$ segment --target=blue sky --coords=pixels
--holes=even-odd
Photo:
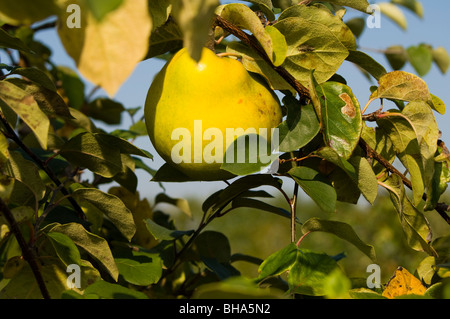
[[[384,49],[391,45],[402,45],[406,47],[410,45],[416,45],[423,42],[435,47],[442,46],[450,52],[450,38],[448,34],[450,30],[450,20],[448,16],[450,9],[450,1],[442,0],[423,0],[424,12],[424,18],[420,19],[407,10],[403,10],[408,20],[408,30],[404,31],[382,15],[381,28],[377,29],[370,29],[366,28],[359,41],[360,47],[376,50]],[[128,108],[144,105],[147,91],[155,74],[163,67],[163,61],[155,59],[140,62],[130,77],[122,86],[114,98]],[[187,197],[200,194],[203,199],[216,190],[224,187],[224,182],[195,182],[197,183],[164,184],[170,196],[177,197]],[[369,95],[369,87],[374,84],[370,82],[350,63],[345,62],[338,73],[345,77],[362,106],[366,105]],[[434,64],[431,70],[423,79],[427,82],[431,92],[439,97],[450,107],[450,72],[443,76]],[[54,62],[59,65],[66,65],[74,68],[75,64],[65,52],[55,32],[51,30],[39,32],[38,38],[52,48]],[[157,183],[149,182],[150,176],[146,173],[138,172],[139,183],[138,188],[141,194],[152,200],[156,194],[162,191]],[[149,165],[157,170],[163,163],[153,148],[148,138],[142,137],[136,140],[136,145],[154,154],[154,161],[148,161]],[[437,114],[437,121],[443,133],[443,139],[450,141],[450,114],[442,116]],[[390,71],[390,67],[382,54],[369,51],[365,51],[383,65]],[[349,9],[344,21],[355,16],[366,17],[361,13]],[[107,131],[111,131],[117,128],[98,124]],[[129,126],[128,118],[124,115],[124,127]],[[408,72],[415,71],[408,65],[404,70]],[[107,95],[100,91],[97,95]],[[87,91],[93,87],[88,84]],[[137,116],[143,115],[142,110]]]

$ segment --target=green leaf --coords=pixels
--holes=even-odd
[[[31,53],[32,51],[18,38],[14,37],[7,33],[4,29],[0,28],[0,46],[9,48],[26,52]]]
[[[111,178],[121,171],[122,167],[120,151],[116,146],[108,143],[103,143],[93,134],[85,132],[77,135],[64,144],[59,154],[75,165],[86,168],[99,175],[107,178]]]
[[[389,46],[385,51],[385,56],[387,59],[390,65],[394,70],[398,70],[402,69],[404,65],[408,62],[408,54],[404,47],[400,45]]]
[[[305,250],[298,250],[296,261],[289,272],[288,282],[291,292],[308,295],[317,296],[322,296],[326,294],[325,286],[326,288],[327,279],[338,267],[336,261],[331,257],[325,254],[320,254]]]
[[[225,280],[201,285],[195,289],[192,299],[248,299],[252,300],[259,299],[276,299],[283,298],[283,293],[281,290],[274,288],[262,288],[257,285],[251,280],[247,278],[239,276],[235,276]]]
[[[257,281],[261,281],[269,277],[279,275],[291,269],[297,258],[298,250],[297,246],[293,242],[284,248],[272,254],[263,261],[259,267],[258,271],[259,275],[258,276]]]
[[[40,108],[47,116],[52,117],[59,117],[65,119],[74,119],[70,112],[69,108],[61,96],[56,91],[43,86],[36,82],[30,82],[20,79],[15,78],[11,78],[7,81],[13,84],[25,91],[26,93],[31,95],[37,103]],[[21,72],[25,77],[29,73],[28,69],[26,72]],[[51,86],[50,85],[43,83],[47,86]],[[42,76],[46,74],[42,74]]]
[[[131,240],[135,233],[136,227],[131,212],[119,198],[111,194],[106,193],[96,188],[77,188],[72,195],[79,199],[85,200],[105,214],[117,228],[127,240]]]
[[[377,119],[377,124],[391,140],[395,151],[402,164],[408,169],[411,179],[413,194],[413,201],[414,205],[418,205],[421,202],[423,194],[425,190],[424,177],[424,169],[420,147],[417,134],[411,122],[401,114],[387,113],[384,116]]]
[[[376,3],[379,8],[381,13],[383,14],[390,19],[400,27],[404,30],[406,30],[408,25],[405,15],[399,7],[391,3],[386,2],[382,2],[380,3]]]
[[[101,21],[107,14],[116,9],[122,4],[123,0],[86,0],[87,5],[94,17],[99,21]]]
[[[418,209],[414,207],[405,193],[405,190],[401,178],[396,175],[392,175],[385,181],[380,184],[389,191],[391,200],[393,202],[394,206],[398,213],[399,218],[409,246],[417,251],[424,251],[433,256],[437,256],[436,251],[428,244],[430,235],[430,228],[428,222],[422,213]]]
[[[122,104],[110,99],[106,98],[98,98],[88,103],[83,109],[83,112],[88,116],[94,119],[100,120],[108,124],[112,125],[116,124],[120,124],[122,118],[121,116],[123,111],[125,110]]]
[[[349,294],[352,299],[387,299],[387,298],[376,292],[372,290],[365,288],[356,288],[358,289],[353,289],[349,291]]]
[[[338,17],[332,14],[332,12],[325,6],[321,4],[316,4],[309,6],[304,6],[300,5],[291,7],[283,11],[278,18],[279,21],[289,17],[299,17],[312,22],[316,22],[321,24],[328,28],[348,50],[356,50],[356,40],[350,28]]]
[[[122,4],[115,10],[110,12],[99,22],[87,7],[85,2],[79,3],[81,28],[71,28],[65,23],[60,23],[58,30],[59,37],[66,51],[74,60],[80,73],[93,83],[100,86],[111,96],[115,95],[121,85],[131,74],[137,65],[147,54],[152,27],[152,23],[147,0],[122,0]],[[71,13],[65,13],[60,16],[61,20],[65,22]]]
[[[432,109],[441,114],[445,114],[446,109],[445,104],[440,98],[432,94],[431,95],[431,102],[433,102],[428,104],[432,107]]]
[[[158,240],[164,240],[168,241],[177,239],[185,235],[189,236],[190,235],[194,232],[193,230],[185,231],[172,230],[164,227],[158,224],[152,220],[150,219],[146,219],[143,221],[145,221],[147,228],[152,235]]]
[[[418,74],[419,76],[423,76],[427,74],[430,70],[432,66],[433,59],[433,55],[432,50],[428,45],[421,44],[418,46],[411,46],[407,48],[408,59]]]
[[[146,59],[161,55],[168,52],[173,52],[177,51],[183,47],[183,34],[179,26],[171,19],[162,25],[152,32],[150,40],[150,46],[147,54]],[[149,3],[156,3],[154,1]]]
[[[176,183],[194,181],[193,179],[187,176],[173,166],[167,163],[164,163],[153,175],[152,181],[159,182],[178,182]]]
[[[335,210],[337,197],[336,192],[328,179],[319,172],[309,167],[299,166],[291,169],[288,173],[294,180],[305,192],[320,208],[329,213],[333,213]]]
[[[49,90],[57,92],[56,91],[57,89],[54,83],[45,72],[37,68],[33,67],[19,67],[14,69],[14,70],[10,72],[11,75],[14,74],[20,75],[37,84]]]
[[[420,152],[423,163],[423,177],[426,189],[428,189],[431,185],[434,174],[435,164],[434,158],[436,154],[438,146],[438,142],[440,135],[440,131],[432,110],[428,104],[424,102],[411,102],[403,109],[402,114],[406,116],[413,126],[416,132],[420,148]]]
[[[231,247],[227,237],[223,234],[219,232],[215,231],[204,231],[194,241],[192,249],[198,254],[199,259],[212,259],[216,260],[220,263],[228,263],[230,259],[231,255]]]
[[[141,251],[132,251],[126,256],[122,256],[119,258],[115,258],[115,261],[121,276],[130,284],[141,286],[146,286],[157,283],[162,274],[162,260],[157,254],[153,254]]]
[[[346,60],[354,63],[366,71],[371,75],[377,80],[387,73],[386,69],[374,59],[368,55],[360,51],[349,50],[349,55]]]
[[[24,0],[19,0],[12,2],[6,0],[2,0],[0,3],[0,19],[3,23],[7,23],[15,26],[19,26],[24,24],[29,26],[35,22],[39,21],[51,16],[59,13],[60,9],[57,4],[54,0],[38,0],[31,2]]]
[[[448,51],[443,47],[439,47],[437,48],[432,50],[433,61],[435,62],[442,74],[446,74],[450,66],[450,57]]]
[[[326,143],[345,159],[350,157],[359,141],[362,125],[361,113],[359,103],[350,88],[343,84],[336,82],[327,82],[318,87],[317,90],[321,105],[321,112],[323,127],[324,138]]]
[[[367,10],[369,6],[369,2],[366,0],[329,0],[326,2],[332,3],[337,5],[350,7],[360,11],[364,13],[367,13]]]
[[[355,36],[357,38],[359,38],[363,32],[366,25],[366,20],[360,17],[356,17],[346,21],[346,25],[348,26]]]
[[[247,207],[256,209],[272,213],[283,217],[290,218],[291,216],[290,212],[282,208],[274,206],[264,202],[250,198],[238,198],[232,201],[232,207],[233,209],[241,207]]]
[[[202,49],[203,48],[208,39],[212,19],[216,8],[220,4],[218,0],[179,0],[181,1],[172,2],[173,8],[173,15],[183,33],[184,47],[186,47],[190,55],[195,61],[200,61]]]
[[[49,232],[45,234],[49,239],[56,253],[61,260],[66,266],[72,264],[81,265],[81,260],[80,253],[78,249],[72,240],[66,235],[62,233],[54,232]]]
[[[247,175],[257,173],[277,160],[278,143],[277,139],[279,138],[278,132],[272,129],[271,132],[267,132],[265,136],[253,133],[247,133],[236,138],[234,142],[228,146],[223,157],[223,162],[220,167],[223,170],[225,170],[235,175]],[[233,157],[230,162],[229,156],[230,151]],[[268,142],[269,138],[273,141]],[[258,148],[254,148],[255,145]]]
[[[278,126],[280,142],[279,149],[282,152],[289,152],[297,150],[309,143],[320,131],[320,125],[316,114],[312,104],[301,106],[297,99],[292,96],[286,96],[283,100],[284,105],[287,107],[287,119]]]
[[[388,73],[380,78],[378,87],[372,94],[370,98],[372,100],[379,98],[382,98],[405,101],[422,101],[427,102],[431,100],[430,92],[429,92],[427,84],[420,78],[413,74],[402,71],[394,71]]]
[[[272,63],[283,63],[285,52],[283,52],[285,47],[283,35],[272,29],[273,27],[267,29],[262,25],[258,16],[245,4],[235,3],[224,5],[220,13],[220,16],[240,28],[251,32],[259,42]],[[273,49],[278,49],[281,53],[277,54]],[[273,44],[273,40],[277,41]]]
[[[192,217],[192,213],[190,208],[189,203],[186,199],[180,198],[173,198],[169,196],[165,193],[159,193],[155,198],[154,205],[156,205],[159,203],[167,203],[172,205],[176,207],[182,212],[187,215],[187,216]]]
[[[213,214],[218,211],[222,209],[227,205],[233,200],[239,196],[247,194],[248,190],[262,186],[271,186],[280,189],[281,187],[281,180],[272,176],[268,174],[259,174],[253,175],[246,176],[236,180],[230,185],[223,190],[215,194],[206,200],[203,205],[202,208],[205,213]]]
[[[272,26],[267,26],[266,25],[265,30],[269,35],[272,40],[273,58],[273,65],[276,66],[280,66],[284,61],[286,57],[287,49],[287,45],[285,37],[282,35],[278,29]]]
[[[80,109],[83,104],[84,104],[85,100],[85,86],[83,82],[75,71],[68,67],[62,66],[57,66],[56,71],[58,79],[62,82],[62,87],[66,96],[69,101],[68,103],[72,108],[76,109]]]
[[[330,233],[353,244],[356,247],[373,261],[375,262],[376,260],[375,250],[373,246],[367,244],[362,241],[351,226],[349,224],[337,221],[326,220],[317,218],[311,218],[303,224],[302,228],[302,232],[304,233],[317,231]]]
[[[391,2],[395,4],[400,5],[408,9],[412,12],[416,14],[418,17],[423,18],[423,7],[420,1],[416,0],[391,0]]]
[[[285,36],[288,48],[286,59],[282,66],[298,80],[302,83],[309,83],[310,79],[310,71],[315,70],[314,74],[318,82],[322,83],[328,80],[338,69],[349,53],[347,49],[339,40],[328,27],[320,23],[308,20],[298,17],[289,17],[274,24],[274,26]]]
[[[77,246],[82,248],[98,262],[111,276],[116,281],[117,281],[119,273],[108,244],[106,240],[98,236],[87,231],[81,224],[75,223],[67,223],[69,224],[59,225],[51,228],[50,232],[58,232],[64,234],[70,238]]]
[[[172,10],[172,5],[171,0],[161,0],[157,1],[149,1],[149,10],[151,14],[153,23],[153,30],[161,26],[168,21],[167,21]]]
[[[17,180],[21,182],[32,192],[34,196],[36,201],[41,200],[44,196],[46,188],[45,184],[40,177],[37,166],[32,162],[26,159],[19,152],[13,151],[9,151],[9,162],[11,171],[10,173],[11,177],[13,177]]]
[[[14,111],[28,126],[34,134],[43,149],[47,149],[48,131],[49,133],[50,122],[47,116],[40,108],[33,96],[12,83],[7,81],[0,81],[0,105],[3,110],[5,105]]]
[[[110,283],[103,280],[100,280],[88,286],[85,290],[83,294],[84,298],[89,299],[149,299],[144,293],[122,286],[122,285]]]
[[[250,48],[244,44],[240,42],[233,41],[228,44],[226,50],[227,53],[231,53],[239,55],[241,58],[243,66],[249,71],[261,75],[268,83],[272,89],[277,90],[286,90],[290,91],[295,95],[295,91],[289,83],[284,79],[254,50]]]
[[[364,196],[369,203],[373,204],[378,194],[378,186],[377,179],[367,160],[363,157],[355,156],[347,160],[341,157],[331,148],[325,147],[318,151],[317,154],[333,164],[341,168],[351,179]]]

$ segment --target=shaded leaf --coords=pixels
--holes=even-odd
[[[67,223],[69,224],[59,225],[51,228],[50,232],[58,232],[66,235],[78,246],[82,248],[90,255],[110,274],[113,279],[117,281],[119,273],[110,249],[106,240],[98,236],[87,231],[81,224],[75,223]],[[66,278],[67,274],[65,274]]]
[[[350,50],[349,55],[346,60],[354,63],[366,71],[371,75],[378,81],[382,76],[386,74],[387,72],[384,67],[371,57],[363,52],[359,51]]]
[[[297,99],[292,96],[286,96],[283,100],[284,105],[287,107],[287,119],[278,126],[280,142],[279,149],[282,152],[288,152],[297,150],[309,143],[320,131],[320,125],[316,114],[312,104],[301,106]]]
[[[177,239],[185,235],[189,236],[190,235],[194,232],[193,230],[185,231],[172,230],[164,227],[158,224],[152,220],[150,219],[146,219],[145,221],[147,228],[154,237],[158,240],[166,240],[168,241]]]
[[[353,244],[356,247],[373,261],[376,262],[376,257],[374,247],[363,242],[359,237],[354,230],[349,224],[337,221],[333,221],[316,218],[311,218],[303,224],[302,228],[302,232],[304,233],[317,231],[330,233]]]
[[[130,241],[135,234],[136,228],[131,212],[119,198],[111,194],[106,193],[96,188],[78,188],[73,192],[73,196],[88,202],[106,215],[128,241]]]

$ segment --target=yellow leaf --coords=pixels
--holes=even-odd
[[[96,19],[87,7],[80,3],[79,18],[81,24],[79,28],[67,23],[71,19],[78,19],[75,13],[67,13],[61,17],[58,31],[61,40],[68,54],[74,59],[81,74],[90,81],[102,87],[112,97],[133,71],[138,63],[144,58],[148,50],[152,24],[147,0],[125,0],[118,8],[110,12],[100,21]]]
[[[424,295],[426,289],[423,285],[420,280],[415,277],[404,268],[402,267],[398,267],[395,272],[394,276],[390,279],[386,286],[385,290],[383,292],[383,296],[391,299],[400,296],[413,294],[416,295]]]

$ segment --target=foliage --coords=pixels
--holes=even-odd
[[[371,11],[366,0],[339,1],[251,0],[249,5],[242,3],[221,4],[216,0],[158,0],[78,1],[76,5],[66,0],[18,0],[13,3],[0,2],[0,45],[7,61],[1,64],[0,111],[0,298],[238,298],[275,298],[319,296],[329,298],[383,298],[387,296],[405,296],[392,288],[397,280],[415,284],[423,298],[449,298],[449,236],[434,237],[428,214],[437,210],[440,225],[449,223],[448,208],[441,198],[450,180],[448,151],[441,139],[435,114],[445,114],[445,106],[420,77],[427,73],[434,62],[444,74],[450,65],[447,50],[422,43],[408,48],[398,46],[387,48],[384,52],[393,71],[389,72],[379,63],[358,48],[358,41]],[[248,174],[246,163],[222,167],[243,174],[202,201],[200,223],[195,227],[180,228],[168,214],[155,208],[137,192],[137,169],[153,174],[152,183],[185,182],[190,180],[166,164],[156,171],[145,163],[153,156],[132,143],[136,138],[147,135],[143,120],[134,118],[139,109],[125,107],[111,98],[141,60],[167,59],[183,45],[197,61],[204,45],[240,60],[248,71],[258,74],[281,96],[286,117],[280,125],[281,141],[278,173],[270,174]],[[330,254],[302,246],[313,233],[347,242],[373,263],[377,263],[376,247],[359,236],[362,226],[331,218],[341,203],[356,204],[361,196],[371,205],[384,205],[379,200],[384,189],[389,198],[409,250],[425,254],[414,274],[422,283],[401,269],[384,294],[384,287],[368,289],[365,280],[350,278],[342,264],[346,257],[342,254]],[[290,222],[290,242],[263,259],[250,254],[232,253],[229,239],[222,231],[206,229],[214,220],[222,220],[229,212],[256,209]],[[367,101],[362,108],[345,79],[337,73],[343,61],[349,61],[378,84],[367,89]],[[76,63],[77,71],[52,63],[51,48],[36,40],[35,34],[46,28],[55,28],[67,53]],[[378,4],[380,12],[406,30],[407,22],[402,10],[406,8],[421,17],[424,11],[419,1],[393,0]],[[325,215],[308,218],[295,215],[300,188]],[[191,210],[187,201],[160,193],[154,202],[172,205],[190,216]],[[124,112],[131,116],[133,124],[129,128],[107,132],[94,123],[121,124]],[[105,90],[109,96],[94,99],[84,92],[85,82],[78,74]],[[259,268],[256,276],[244,276],[235,265],[238,261],[254,264]],[[79,286],[70,287],[69,270],[74,264],[80,268]],[[359,11],[362,17],[345,21],[347,10]],[[409,61],[419,76],[401,70]],[[376,101],[381,107],[371,114],[365,111]],[[272,191],[284,199],[273,204]],[[285,190],[291,183],[295,185],[292,196]]]

